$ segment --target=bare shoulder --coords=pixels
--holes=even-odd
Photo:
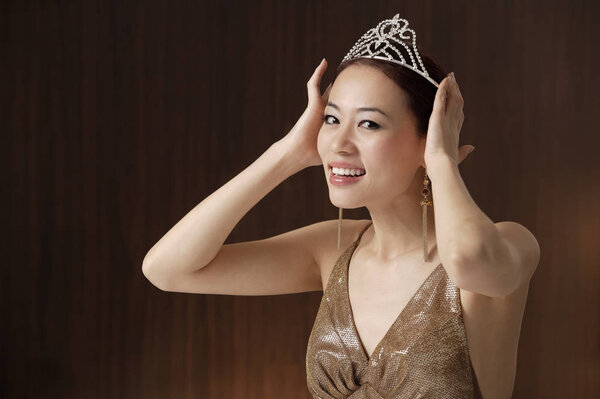
[[[319,267],[323,287],[325,287],[326,283],[336,261],[339,257],[358,237],[361,231],[371,224],[371,220],[367,219],[342,219],[340,242],[340,249],[337,248],[338,226],[338,219],[332,219],[316,223],[318,234],[313,235],[311,240],[310,245],[313,250],[314,257]]]

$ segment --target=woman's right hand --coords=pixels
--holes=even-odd
[[[294,126],[279,142],[289,158],[294,159],[300,169],[311,166],[322,165],[322,161],[318,153],[317,146],[317,137],[323,122],[324,109],[328,99],[329,93],[331,88],[331,84],[327,87],[321,96],[319,87],[320,82],[327,66],[327,62],[324,58],[316,69],[307,83],[308,99],[308,106]]]

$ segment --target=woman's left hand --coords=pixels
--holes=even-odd
[[[458,148],[460,130],[461,130],[464,118],[463,108],[464,102],[456,81],[452,73],[451,76],[447,76],[439,85],[434,102],[433,109],[429,121],[424,158],[425,163],[430,165],[438,159],[442,158],[451,159],[455,161],[458,166],[475,147],[471,145],[464,145]]]

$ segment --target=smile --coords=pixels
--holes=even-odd
[[[361,170],[353,170],[355,173],[355,175],[335,174],[338,173],[346,173],[347,169],[329,168],[329,180],[331,184],[339,186],[344,185],[356,183],[363,179],[367,171]]]

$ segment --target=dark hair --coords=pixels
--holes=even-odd
[[[404,66],[390,62],[371,58],[355,58],[340,64],[337,69],[332,80],[332,84],[340,73],[346,68],[352,65],[365,65],[374,67],[380,70],[384,73],[409,95],[409,107],[417,119],[417,132],[422,137],[426,137],[429,120],[432,111],[437,88],[429,81],[417,73]],[[421,59],[430,77],[439,84],[447,75],[446,70],[430,57],[420,53]]]

